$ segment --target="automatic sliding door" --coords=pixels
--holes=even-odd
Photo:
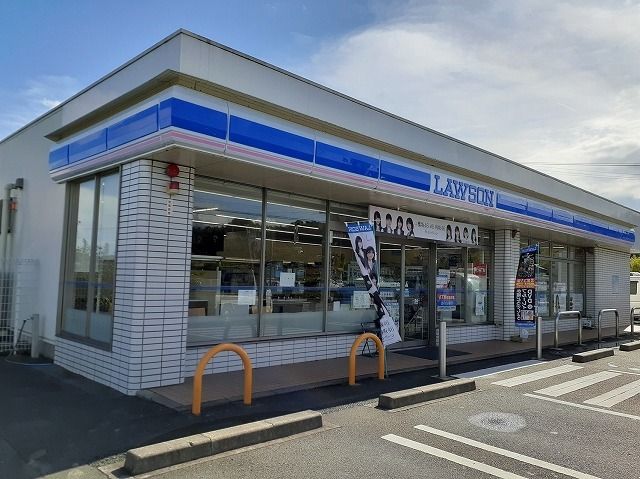
[[[428,298],[429,270],[429,249],[425,247],[405,245],[405,273],[403,318],[404,330],[404,340],[422,340],[427,339]]]
[[[388,309],[390,314],[397,326],[400,326],[401,287],[402,269],[402,247],[400,244],[380,243],[380,260],[379,289],[381,297]],[[402,336],[402,328],[400,332]]]

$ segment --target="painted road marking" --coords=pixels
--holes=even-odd
[[[480,462],[439,449],[393,434],[387,434],[381,438],[383,439],[422,452],[456,463],[460,465],[486,473],[498,478],[509,479],[525,479],[524,477]]]
[[[603,407],[611,407],[636,395],[640,394],[640,380],[637,380],[594,398],[584,401],[584,403]]]
[[[511,378],[491,383],[493,384],[507,387],[511,387],[539,380],[570,372],[576,371],[583,368],[581,366],[567,365],[557,367],[543,370],[532,373],[516,376]]]
[[[583,377],[568,381],[549,387],[535,391],[535,393],[542,394],[549,396],[556,397],[576,391],[621,375],[621,374],[617,372],[603,371]]]
[[[620,412],[603,409],[595,407],[578,404],[549,397],[533,395],[527,393],[523,395],[530,398],[538,399],[555,403],[592,411],[604,414],[612,415],[640,421],[640,416],[636,416]]]
[[[532,360],[525,361],[487,368],[474,371],[470,371],[465,373],[455,374],[454,376],[458,378],[479,378],[493,375],[504,372],[520,369],[537,365],[544,364],[544,361]]]
[[[577,471],[532,457],[490,445],[461,436],[451,433],[423,425],[418,425],[414,427],[420,430],[465,444],[474,447],[493,453],[497,454],[526,463],[531,465],[549,470],[572,477],[580,479],[600,479],[595,476]]]

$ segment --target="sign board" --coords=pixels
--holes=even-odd
[[[284,272],[280,272],[279,275],[280,276],[279,285],[281,287],[294,287],[295,285],[296,273]]]
[[[536,283],[537,258],[538,250],[538,245],[534,245],[521,249],[515,283],[514,296],[515,323],[516,327],[527,328],[535,328]]]
[[[391,344],[401,341],[398,329],[381,297],[379,290],[379,273],[376,252],[377,252],[373,227],[369,222],[357,222],[355,223],[346,223],[347,230],[367,291],[362,293],[368,296],[367,308],[372,301],[376,310],[377,319],[381,332],[381,339],[385,347]],[[352,300],[353,304],[361,304],[364,308],[364,299],[361,295],[357,300],[355,292]]]
[[[238,290],[237,305],[256,305],[257,292],[256,290]]]
[[[477,225],[443,220],[406,212],[397,211],[375,206],[369,206],[369,218],[373,225],[376,233],[386,233],[398,236],[421,238],[470,245],[478,245],[478,229]]]

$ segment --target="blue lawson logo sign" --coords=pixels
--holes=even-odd
[[[434,184],[433,193],[436,194],[467,202],[489,207],[494,207],[494,203],[495,191],[484,187],[448,177],[442,179],[440,175],[434,174]]]

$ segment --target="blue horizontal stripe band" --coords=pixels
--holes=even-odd
[[[226,139],[227,133],[227,115],[226,113],[175,98],[171,98],[161,102],[159,106],[158,119],[159,129],[166,128],[172,126],[222,139]]]
[[[341,148],[317,141],[316,146],[316,155],[315,160],[316,164],[371,178],[379,179],[379,160],[372,157]]]
[[[431,175],[427,172],[383,160],[380,160],[380,180],[402,185],[425,191],[430,191],[430,183]]]
[[[158,104],[147,109],[137,113],[107,128],[107,148],[110,149],[114,148],[152,133],[158,131]]]
[[[314,152],[314,141],[309,138],[248,120],[232,115],[230,119],[229,140],[233,142],[260,149],[274,153],[308,162],[313,162]]]
[[[107,150],[107,131],[105,128],[94,133],[85,136],[69,144],[69,163],[73,163],[103,152]]]
[[[69,147],[70,146],[66,145],[62,147],[54,150],[49,153],[49,161],[48,159],[49,169],[51,170],[56,169],[68,165],[69,161]]]

